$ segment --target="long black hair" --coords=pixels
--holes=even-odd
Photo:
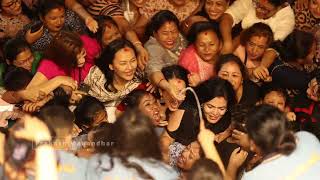
[[[288,155],[292,153],[296,147],[296,143],[294,133],[288,130],[288,129],[286,116],[277,108],[269,105],[260,105],[255,107],[248,115],[246,126],[248,133],[250,139],[254,141],[257,147],[258,146],[261,151],[262,155],[267,156],[271,154],[278,153]]]
[[[131,48],[134,52],[136,56],[136,52],[134,47],[131,42],[128,41],[123,39],[119,39],[112,41],[102,52],[102,53],[99,59],[97,60],[96,65],[102,72],[104,75],[106,79],[106,82],[104,86],[106,90],[110,90],[109,85],[112,85],[113,80],[114,76],[114,71],[111,70],[109,66],[110,65],[112,64],[115,57],[115,54],[120,50],[126,47]]]
[[[115,123],[109,126],[94,136],[95,141],[114,142],[112,146],[107,148],[98,146],[96,149],[98,153],[106,153],[112,157],[110,159],[111,167],[103,170],[109,171],[113,168],[114,164],[114,159],[115,157],[120,159],[122,164],[126,167],[136,169],[142,179],[153,179],[153,177],[146,172],[139,164],[132,162],[128,161],[128,157],[143,158],[151,158],[155,160],[161,160],[162,156],[161,155],[160,148],[158,143],[150,143],[153,142],[159,142],[158,136],[154,130],[153,126],[150,119],[137,109],[128,109]]]

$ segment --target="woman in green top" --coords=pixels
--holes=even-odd
[[[12,39],[8,41],[5,45],[4,50],[4,57],[8,65],[13,65],[19,67],[21,67],[29,71],[33,74],[35,74],[38,65],[41,58],[41,54],[37,52],[36,53],[32,53],[31,49],[27,42],[22,39],[18,38],[16,39]]]
[[[5,45],[3,50],[4,52],[4,58],[6,63],[1,63],[0,66],[0,86],[4,86],[4,77],[8,66],[14,66],[23,68],[29,71],[33,74],[35,74],[42,55],[38,52],[32,53],[31,49],[27,42],[22,39],[18,38],[16,39],[12,39],[8,41]],[[2,98],[6,101],[10,103],[16,103],[20,100],[15,99],[19,96],[23,97],[23,99],[30,99],[30,92],[25,91],[27,92],[20,91],[19,95],[6,92],[2,95]],[[14,96],[16,98],[11,98]]]

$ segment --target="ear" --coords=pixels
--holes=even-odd
[[[219,51],[220,53],[223,47],[223,40],[221,38],[219,45]]]
[[[113,65],[111,64],[109,64],[109,68],[110,70],[114,70],[113,67]]]
[[[39,13],[39,18],[43,23],[44,21],[43,15],[42,17]]]
[[[6,58],[6,63],[9,65],[11,65],[10,61],[7,59]]]

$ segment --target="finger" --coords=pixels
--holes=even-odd
[[[78,96],[79,95],[84,96],[89,94],[87,93],[82,91],[76,90],[72,92],[74,93],[74,94]]]
[[[239,150],[240,152],[240,147],[237,147],[239,148],[234,149],[232,153],[232,155],[238,154]]]
[[[238,130],[234,129],[232,133],[233,134],[240,136],[244,134],[243,132]]]

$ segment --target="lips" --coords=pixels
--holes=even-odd
[[[126,76],[133,76],[134,74],[134,72],[133,71],[125,73]]]
[[[166,45],[169,46],[173,46],[174,45],[174,41],[166,41]]]
[[[219,17],[220,13],[209,13],[209,15],[211,19],[216,20]],[[212,18],[212,17],[214,17]],[[213,18],[214,18],[214,19]]]

